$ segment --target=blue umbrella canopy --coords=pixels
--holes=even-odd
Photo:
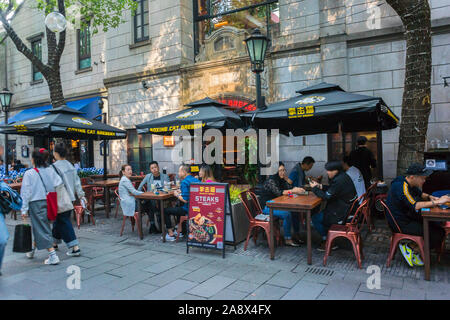
[[[294,136],[338,132],[340,123],[344,132],[369,131],[374,131],[390,129],[397,127],[399,119],[384,102],[382,98],[351,93],[345,91],[336,84],[322,83],[297,91],[300,95],[292,98],[271,104],[264,110],[259,110],[240,115],[248,120],[253,119],[253,125],[258,128],[277,129],[284,133],[291,132]]]
[[[137,131],[139,133],[149,133],[163,135],[171,135],[174,131],[183,130],[193,131],[195,129],[201,128],[204,130],[211,128],[219,129],[220,130],[242,128],[244,124],[239,116],[233,112],[227,109],[229,106],[207,97],[207,98],[190,103],[186,105],[191,108],[186,109],[155,119],[136,125]]]

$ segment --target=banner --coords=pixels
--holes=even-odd
[[[223,251],[223,258],[225,254],[225,223],[227,214],[231,216],[231,208],[229,194],[228,184],[216,183],[198,183],[190,185],[189,208],[187,242],[187,252],[189,252],[189,246],[213,249]]]

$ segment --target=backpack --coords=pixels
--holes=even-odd
[[[18,211],[21,209],[22,205],[22,199],[19,193],[10,187],[5,182],[1,181],[0,184],[0,208],[1,212],[5,214],[11,211],[11,210]],[[9,197],[4,194],[6,191],[9,195]]]

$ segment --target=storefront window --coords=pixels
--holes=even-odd
[[[152,139],[150,134],[140,135],[137,134],[136,130],[128,130],[127,137],[127,161],[131,166],[134,173],[139,174],[140,172],[149,173],[149,163],[153,160],[152,155]]]
[[[248,30],[249,31],[255,28],[259,28],[263,32],[271,36],[271,32],[275,29],[274,27],[279,24],[279,6],[277,0],[264,1],[260,0],[199,0],[193,4],[197,6],[194,10],[194,17],[196,21],[195,42],[196,53],[198,54],[199,46],[203,44],[206,37],[210,35],[215,31],[225,26]],[[228,40],[223,40],[223,43],[215,44],[215,49],[222,47],[225,49],[229,49]]]

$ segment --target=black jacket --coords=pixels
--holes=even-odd
[[[324,210],[324,218],[323,225],[329,226],[332,224],[338,224],[343,221],[354,200],[358,197],[353,183],[350,177],[345,172],[341,171],[331,180],[329,186],[323,186],[323,189],[316,187],[311,190],[314,194],[322,199],[327,200],[326,206]]]
[[[366,189],[370,185],[370,181],[372,177],[371,168],[376,168],[376,161],[372,152],[368,148],[364,147],[359,147],[352,151],[349,156],[352,164],[360,170],[365,182]]]
[[[265,181],[262,192],[260,194],[260,203],[262,208],[264,209],[266,202],[282,195],[283,191],[286,190],[292,189],[292,185],[289,184],[286,180],[282,179],[279,178],[278,174],[276,174]]]

